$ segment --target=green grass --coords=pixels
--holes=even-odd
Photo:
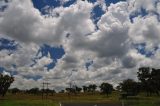
[[[133,98],[124,100],[124,104],[128,106],[160,106],[160,98],[158,97],[136,97],[138,98]]]
[[[136,101],[138,100],[128,100],[130,101],[125,101],[124,104],[128,106],[160,106],[160,102],[158,101],[152,101],[142,100]]]
[[[69,96],[69,95],[65,93],[64,95],[64,93],[54,94],[53,96],[49,96],[47,102],[46,100],[42,100],[42,99],[41,95],[37,95],[21,94],[15,94],[17,95],[8,94],[3,98],[0,99],[0,106],[59,106],[59,102],[66,103],[106,103],[113,104],[111,103],[117,104],[119,103],[118,98],[118,94],[114,92],[113,93],[113,94],[108,96],[99,94],[100,93],[90,94],[85,94],[81,93],[76,95],[73,94]]]
[[[119,93],[117,92],[113,92],[112,95],[106,96],[107,95],[102,95],[98,93],[92,94],[86,94],[82,93],[75,95],[69,95],[65,93],[54,94],[52,97],[51,94],[48,98],[48,100],[42,100],[42,99],[41,95],[37,95],[21,94],[11,95],[13,94],[7,94],[4,98],[0,98],[0,106],[59,106],[59,102],[65,103],[63,102],[72,103],[99,103],[116,104],[121,104],[122,101],[123,101],[125,105],[123,106],[160,106],[160,97],[157,96],[147,97],[143,94],[138,95],[140,96],[133,97],[129,97],[129,98],[124,100],[119,100]]]
[[[49,101],[35,100],[4,100],[0,101],[0,106],[59,106],[58,103],[48,100]]]

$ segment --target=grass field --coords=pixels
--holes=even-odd
[[[48,96],[48,99],[42,100],[42,99],[41,95],[37,95],[21,94],[11,95],[13,94],[7,94],[4,98],[0,98],[0,106],[59,106],[60,101],[61,102],[66,103],[99,103],[116,104],[124,104],[124,106],[160,106],[160,99],[158,96],[146,97],[144,95],[140,95],[136,97],[131,97],[127,99],[123,100],[119,100],[119,95],[117,92],[113,92],[112,95],[106,96],[107,95],[102,95],[98,93],[92,94],[83,94],[83,93],[75,95],[70,95],[61,93]]]
[[[134,98],[130,99],[132,98],[125,100],[124,101],[125,106],[160,106],[160,98],[158,97],[136,97],[138,98]]]
[[[45,101],[39,100],[3,100],[1,101],[0,102],[0,106],[59,106],[59,104],[53,101],[49,100]]]

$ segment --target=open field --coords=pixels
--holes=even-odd
[[[107,105],[106,106],[122,106],[123,103],[124,105],[125,106],[160,106],[160,98],[157,96],[150,97],[146,97],[142,95],[134,97],[129,97],[128,99],[124,100],[119,100],[119,94],[116,92],[115,91],[112,95],[108,96],[99,94],[100,93],[90,94],[83,94],[83,93],[75,95],[70,95],[61,93],[48,96],[48,99],[42,100],[42,96],[40,95],[19,94],[14,95],[10,94],[7,94],[3,99],[1,98],[0,102],[0,106],[59,106],[59,103],[66,104],[68,105],[65,106],[69,106],[70,105],[69,104],[73,104],[71,106],[75,105],[76,106],[75,104],[87,104],[85,103],[91,104],[87,106],[89,106],[92,104],[103,104],[102,106],[105,106],[106,103]],[[85,106],[87,105],[82,105]]]
[[[0,106],[59,106],[59,104],[55,102],[50,100],[46,101],[38,100],[2,100],[4,101],[0,101]]]
[[[125,105],[126,106],[160,106],[160,98],[158,97],[147,97],[149,98],[143,97],[138,97],[136,98],[131,98],[123,101]]]

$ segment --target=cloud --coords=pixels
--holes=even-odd
[[[2,15],[0,23],[0,28],[1,34],[12,37],[13,38],[20,41],[28,43],[32,42],[37,43],[52,43],[55,45],[59,45],[62,43],[62,39],[66,33],[67,32],[68,33],[74,31],[78,31],[82,33],[83,34],[87,34],[94,30],[94,25],[90,19],[90,12],[93,4],[89,3],[80,1],[76,4],[66,8],[61,7],[52,12],[58,12],[59,15],[60,13],[60,17],[56,18],[46,18],[43,16],[41,14],[38,10],[34,8],[32,2],[29,0],[22,1],[20,0],[16,0],[11,2],[9,6]],[[73,32],[73,34],[77,34],[75,33]]]
[[[80,0],[67,7],[61,7],[52,8],[48,15],[42,15],[40,11],[34,7],[30,0],[14,0],[9,3],[7,9],[3,12],[0,13],[0,33],[3,37],[15,40],[18,44],[17,50],[13,51],[5,50],[0,50],[0,65],[7,70],[16,70],[18,74],[14,76],[16,79],[12,87],[16,86],[22,89],[30,88],[35,86],[40,87],[42,82],[47,79],[52,83],[55,89],[60,89],[60,87],[68,87],[70,82],[73,82],[80,86],[87,84],[94,83],[99,84],[105,81],[107,81],[115,85],[126,78],[131,78],[136,79],[136,70],[142,66],[152,66],[156,67],[158,65],[159,57],[159,50],[154,50],[155,47],[159,47],[159,31],[160,27],[157,14],[159,13],[159,2],[156,0],[129,0],[112,4],[110,4],[107,8],[103,0],[94,3],[94,4],[87,1],[82,1]],[[46,66],[54,61],[54,57],[53,59],[48,52],[48,56],[37,55],[38,52],[43,44],[47,44],[53,47],[61,46],[64,49],[65,53],[62,57],[56,60],[54,68],[48,69]],[[93,10],[96,5],[100,5],[103,7],[104,13],[99,19],[97,23],[94,23],[92,19],[92,14]],[[153,56],[147,57],[138,51],[133,45],[144,43],[146,44],[146,49],[153,52]],[[133,19],[132,23],[130,19],[130,15],[135,14],[143,8],[148,13],[145,16],[137,15]],[[86,63],[91,59],[93,62],[88,70],[86,68]],[[40,78],[36,80],[31,77],[28,78],[23,76],[40,76]],[[16,64],[16,67],[12,66]]]
[[[53,38],[55,37],[51,35],[54,35],[54,21],[52,21],[49,19],[45,19],[38,10],[34,8],[32,2],[29,0],[22,1],[20,0],[13,0],[9,5],[7,9],[3,12],[0,23],[0,28],[1,34],[8,36],[19,41],[21,41],[27,43],[33,42],[36,43],[47,42],[47,43],[52,41],[55,40],[59,41],[59,39]],[[55,44],[57,44],[56,42]],[[27,8],[29,9],[26,9]],[[50,40],[51,39],[53,40]]]
[[[40,47],[35,44],[24,45],[22,42],[21,46],[22,47],[18,46],[16,51],[2,50],[1,49],[0,56],[1,58],[0,59],[1,67],[5,67],[3,68],[11,70],[9,69],[13,67],[13,65],[14,65],[18,67],[23,66],[28,66],[32,63],[32,59],[35,57],[37,52],[39,48]]]
[[[141,43],[145,42],[147,44],[148,48],[152,48],[158,45],[159,43],[159,33],[160,25],[158,20],[157,19],[156,15],[149,15],[145,17],[138,17],[133,20],[136,21],[132,24],[129,32],[132,39],[134,43]]]
[[[141,9],[142,8],[148,11],[148,12],[152,12],[156,10],[156,3],[159,1],[157,0],[127,0],[129,3],[131,7],[131,10],[136,11],[140,11]]]

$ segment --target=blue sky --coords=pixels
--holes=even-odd
[[[151,66],[156,67],[160,59],[159,56],[159,48],[160,36],[159,38],[160,28],[160,10],[159,6],[160,4],[158,0],[146,0],[140,0],[133,2],[133,0],[83,0],[85,1],[77,0],[28,0],[24,1],[18,0],[6,2],[2,0],[0,4],[0,72],[7,74],[11,74],[15,76],[16,80],[12,86],[13,87],[17,86],[22,89],[26,89],[25,83],[29,84],[31,89],[36,83],[39,88],[41,82],[47,78],[55,84],[54,89],[59,89],[59,82],[63,82],[62,88],[68,86],[68,83],[74,80],[77,85],[80,86],[93,82],[99,84],[104,81],[110,82],[115,85],[120,81],[126,78],[132,78],[137,80],[135,75],[137,67],[142,66]],[[25,85],[19,85],[23,81]]]

